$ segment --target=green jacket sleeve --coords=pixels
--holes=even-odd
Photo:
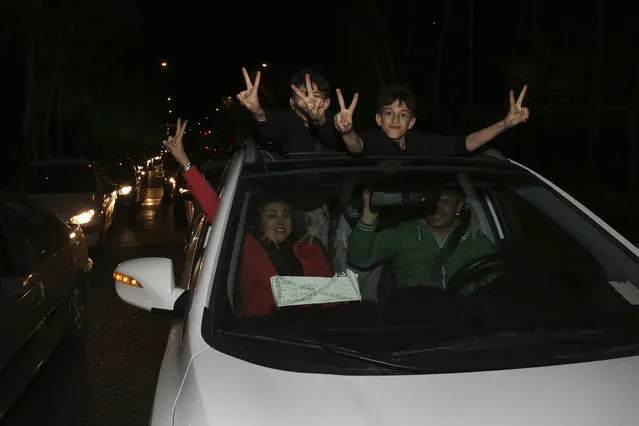
[[[472,237],[473,241],[472,245],[473,257],[476,258],[486,255],[491,254],[496,252],[496,246],[491,242],[489,238],[482,233],[477,231],[477,234]]]
[[[359,221],[353,230],[348,240],[347,257],[348,263],[359,268],[366,269],[391,259],[398,250],[402,240],[401,233],[397,227],[392,228],[376,233],[374,225],[368,225]]]

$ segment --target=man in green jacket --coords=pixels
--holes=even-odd
[[[347,259],[350,264],[361,269],[371,268],[384,262],[391,261],[398,289],[415,286],[432,286],[445,288],[450,278],[464,265],[472,260],[495,251],[494,245],[480,230],[468,230],[443,266],[441,273],[434,275],[442,278],[430,283],[431,267],[449,235],[455,222],[458,209],[462,206],[464,197],[460,190],[444,189],[441,193],[435,212],[425,218],[402,223],[392,228],[376,233],[377,214],[370,211],[370,193],[365,191],[363,199],[363,210],[360,220],[354,228],[348,240]]]

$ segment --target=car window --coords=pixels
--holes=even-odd
[[[98,176],[98,179],[100,183],[104,190],[108,192],[112,190],[112,186],[111,181],[102,167],[98,165],[94,165],[95,169]]]
[[[206,237],[209,226],[204,216],[200,215],[195,224],[190,235],[189,241],[186,252],[184,264],[179,285],[183,288],[191,290],[195,289],[203,256]]]
[[[14,250],[15,246],[8,233],[4,220],[0,225],[0,278],[15,277],[19,272],[17,258],[18,254]]]
[[[524,251],[547,267],[560,268],[566,274],[576,280],[590,280],[597,278],[609,281],[631,282],[635,286],[639,281],[639,270],[636,258],[625,251],[619,242],[590,220],[575,207],[554,195],[551,191],[528,185],[512,185],[508,188],[495,186],[495,199],[504,223],[508,224],[510,247]]]
[[[36,209],[31,205],[20,200],[10,200],[3,203],[5,210],[6,220],[16,240],[25,254],[32,261],[38,260],[54,247],[55,243],[58,239],[59,235]]]
[[[214,306],[213,325],[207,329],[247,333],[255,327],[273,334],[316,339],[371,355],[391,357],[393,353],[487,331],[507,332],[589,324],[626,324],[639,302],[639,261],[625,247],[545,184],[529,174],[514,170],[484,171],[459,167],[448,169],[369,167],[281,171],[242,176],[237,187],[221,249],[210,306]],[[260,357],[259,353],[273,349],[257,346],[238,352],[221,343],[218,347],[256,363],[292,369],[288,356]],[[370,194],[370,209],[364,214],[364,194]],[[322,368],[337,367],[334,357],[322,364]],[[533,365],[531,358],[521,357],[523,365]],[[212,344],[221,336],[212,331],[210,337]]]
[[[44,224],[47,228],[49,235],[53,243],[59,245],[68,240],[71,229],[56,215],[49,210],[43,205],[32,200],[25,201],[25,203],[30,205],[41,217],[44,222]]]
[[[126,162],[123,162],[111,165],[107,170],[108,178],[114,182],[120,183],[124,183],[133,184],[135,180],[136,173],[132,166]]]

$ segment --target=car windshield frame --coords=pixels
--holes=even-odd
[[[215,330],[245,331],[249,334],[265,333],[272,337],[274,333],[293,333],[297,336],[315,328],[303,321],[295,323],[290,317],[280,321],[273,318],[250,319],[245,318],[240,320],[232,314],[230,306],[233,295],[229,292],[232,285],[230,280],[238,277],[237,267],[239,263],[237,252],[232,247],[241,241],[238,231],[244,224],[247,203],[244,199],[254,186],[262,186],[270,180],[287,179],[300,186],[301,176],[317,175],[317,181],[321,181],[320,177],[367,173],[378,174],[385,173],[377,164],[359,164],[346,168],[334,162],[332,166],[301,168],[299,160],[293,160],[269,166],[267,172],[258,167],[246,167],[238,185],[231,215],[240,218],[235,224],[227,227],[222,245],[221,261],[217,269],[209,304],[214,309],[202,324],[203,337],[214,347],[259,364],[286,369],[300,367],[295,361],[287,358],[289,363],[255,357],[247,353],[239,353],[234,345],[242,345],[235,340],[230,344],[227,337],[222,338]],[[395,172],[402,174],[422,173],[427,174],[439,173],[450,174],[467,173],[474,182],[486,180],[496,187],[498,183],[512,186],[514,179],[522,185],[538,189],[555,201],[549,209],[563,208],[562,214],[587,227],[600,237],[598,243],[605,241],[632,260],[633,274],[639,274],[639,258],[598,223],[549,185],[523,169],[495,164],[462,161],[445,164],[405,164],[394,168]],[[446,327],[442,324],[436,325],[443,330],[455,329],[459,336],[447,336],[460,338],[478,332],[465,323],[459,327]],[[471,370],[498,368],[496,363],[480,366],[472,363],[464,365]],[[497,221],[502,221],[504,213],[495,206],[483,206],[492,209]],[[524,362],[516,365],[534,366],[537,361],[526,358]],[[619,311],[620,317],[633,312],[634,306],[626,311]],[[331,368],[325,366],[314,371],[331,372]],[[504,232],[492,227],[491,231],[495,235]],[[395,327],[405,333],[405,327]],[[573,325],[583,327],[580,322]],[[308,336],[316,339],[317,335]],[[454,371],[461,371],[459,366]],[[341,342],[330,342],[337,345]]]

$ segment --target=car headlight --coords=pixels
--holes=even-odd
[[[119,195],[127,195],[132,191],[132,187],[127,185],[128,186],[124,186],[119,189],[118,192]]]
[[[95,213],[95,212],[92,208],[91,210],[85,211],[81,213],[70,218],[69,221],[70,222],[74,224],[81,225],[87,224],[93,220]]]

